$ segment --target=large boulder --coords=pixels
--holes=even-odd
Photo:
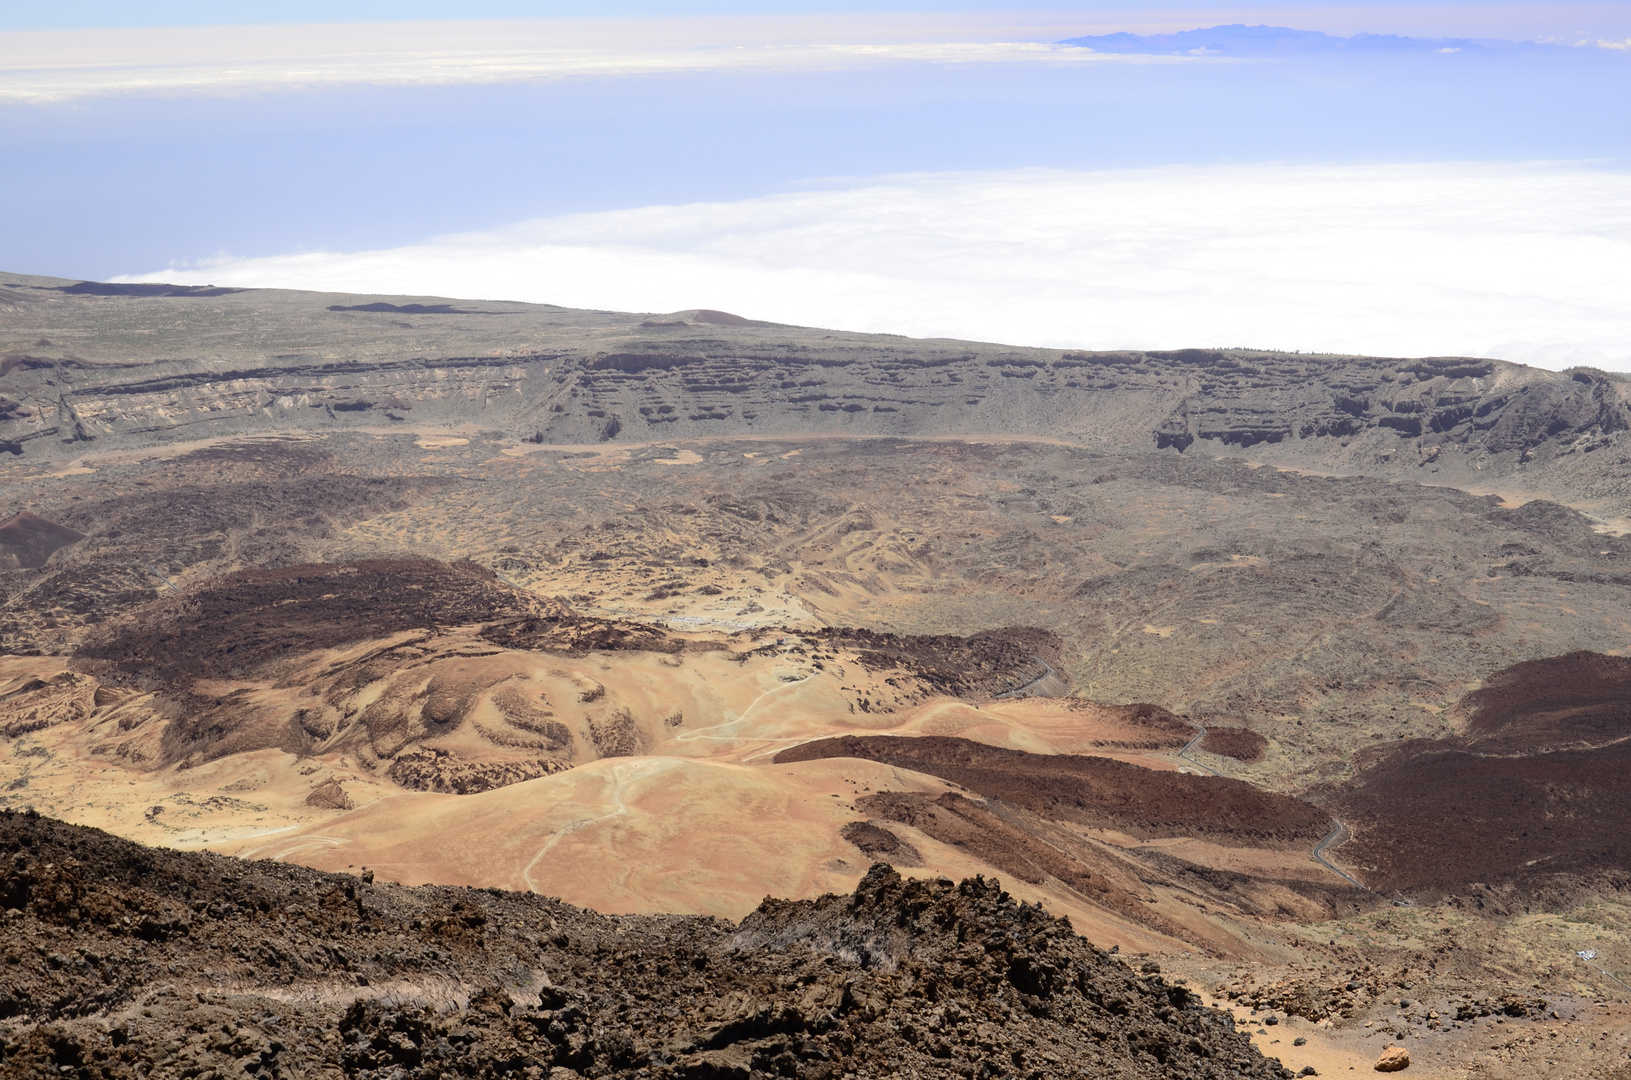
[[[1374,1067],[1377,1072],[1396,1072],[1404,1070],[1410,1066],[1410,1057],[1408,1052],[1404,1047],[1390,1046],[1383,1050]]]

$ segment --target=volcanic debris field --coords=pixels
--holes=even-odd
[[[1631,383],[1601,370],[1542,371],[1487,358],[1330,356],[1240,349],[1080,352],[777,326],[717,311],[629,314],[496,302],[0,277],[0,1076],[266,1076],[1259,1076],[1356,1074],[1408,1059],[1408,1075],[1483,1080],[1631,1076],[1631,791]]]
[[[1260,1056],[1230,1018],[1158,977],[1137,974],[1073,934],[1068,923],[1015,901],[993,881],[907,881],[885,866],[874,866],[852,895],[766,902],[739,923],[685,916],[603,916],[546,898],[490,890],[391,886],[285,866],[158,851],[32,815],[4,812],[0,819],[7,915],[0,937],[10,972],[0,1011],[44,1020],[0,1042],[0,1069],[9,1076],[201,1074],[209,1070],[265,1076],[547,1076],[555,1067],[590,1076],[926,1076],[1280,1077],[1288,1072]]]

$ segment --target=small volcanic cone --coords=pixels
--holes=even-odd
[[[28,511],[22,511],[0,525],[0,570],[41,568],[55,551],[84,539],[85,534],[42,518]]]

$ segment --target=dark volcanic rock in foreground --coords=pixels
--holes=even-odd
[[[1290,1072],[1257,1054],[1229,1018],[1155,975],[1136,974],[1074,934],[1067,921],[1015,902],[993,881],[908,881],[876,865],[853,895],[798,902],[768,900],[738,926],[695,916],[603,916],[535,895],[439,887],[405,888],[278,864],[151,849],[50,818],[0,813],[0,946],[0,1074],[9,1077],[333,1076],[712,1077],[1282,1077]]]

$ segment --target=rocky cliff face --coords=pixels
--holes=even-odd
[[[1488,453],[1529,452],[1549,442],[1578,449],[1595,448],[1631,426],[1631,410],[1624,384],[1602,373],[1581,369],[1562,377],[1496,361],[1444,358],[1401,360],[1349,357],[1310,357],[1197,350],[1153,355],[1191,368],[1192,391],[1154,433],[1158,445],[1185,449],[1198,439],[1236,447],[1322,437],[1349,439],[1377,429],[1420,443],[1428,452],[1447,444],[1476,447]]]
[[[1,285],[7,351],[0,365],[0,448],[15,454],[65,454],[165,441],[277,430],[468,425],[545,443],[635,442],[708,436],[830,433],[856,435],[1023,434],[1184,451],[1194,447],[1277,450],[1372,439],[1374,456],[1421,462],[1448,447],[1523,464],[1539,455],[1587,453],[1613,445],[1631,425],[1631,385],[1596,371],[1546,372],[1498,361],[1458,358],[1392,359],[1229,350],[1087,353],[831,332],[728,320],[655,319],[518,304],[333,303],[334,296],[259,290],[105,296],[14,277]]]

